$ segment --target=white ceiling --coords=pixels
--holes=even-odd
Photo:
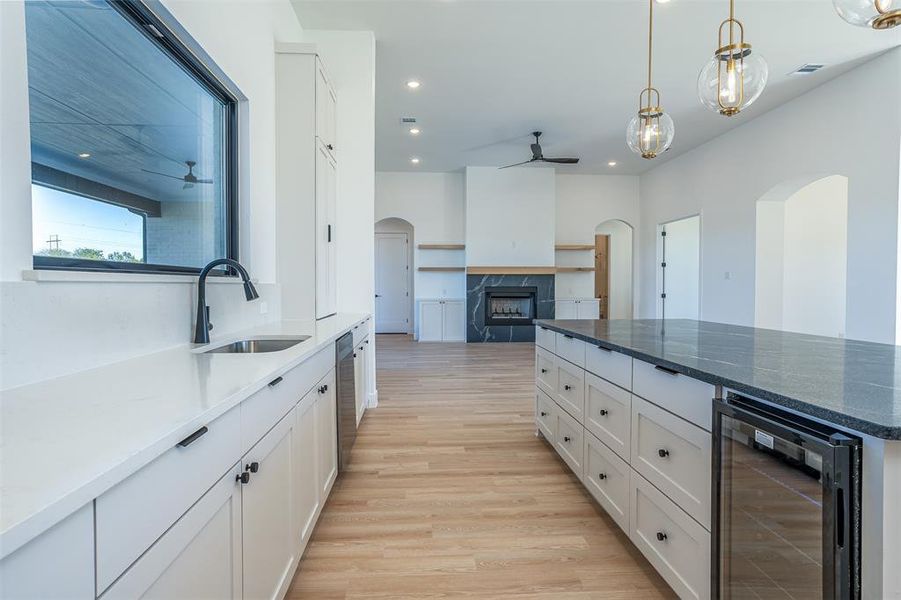
[[[697,73],[715,48],[717,27],[728,11],[727,0],[679,0],[655,5],[654,85],[661,90],[663,106],[675,120],[676,136],[671,151],[652,162],[631,155],[625,144],[625,126],[637,108],[638,96],[646,81],[648,3],[643,0],[292,0],[304,29],[372,29],[377,39],[376,90],[376,163],[379,171],[453,171],[468,165],[498,166],[529,159],[529,131],[542,129],[545,156],[582,156],[579,166],[559,168],[561,172],[636,174],[688,150],[787,101],[883,51],[901,44],[901,28],[883,33],[849,25],[838,17],[829,0],[737,0],[736,16],[744,22],[747,41],[768,60],[770,76],[768,86],[757,103],[737,117],[726,118],[704,110],[695,95]],[[811,76],[786,75],[804,63],[823,63],[828,66]],[[398,121],[404,116],[416,116],[423,133],[414,139]],[[411,78],[423,82],[419,89],[411,92],[403,84]],[[412,155],[422,158],[419,166],[410,165]],[[619,162],[614,169],[606,165],[611,159]],[[799,139],[799,151],[807,150]]]

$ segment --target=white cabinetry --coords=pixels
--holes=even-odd
[[[565,299],[555,301],[555,319],[599,319],[599,299]]]
[[[320,432],[317,418],[318,402],[322,394],[321,387],[306,394],[296,408],[295,442],[293,448],[293,455],[295,463],[294,474],[295,538],[304,547],[312,533],[321,503],[321,491],[318,482],[318,474],[317,453],[322,441],[319,437],[325,437],[326,432]],[[317,481],[315,485],[310,484]]]
[[[619,352],[587,343],[565,333],[554,333],[539,326],[536,331],[536,430],[545,437],[587,489],[682,598],[710,598],[710,524],[711,442],[710,425],[711,403],[717,388],[661,366],[646,363]]]
[[[328,375],[325,382],[317,389],[316,415],[318,438],[318,446],[315,456],[318,463],[318,486],[320,497],[320,510],[337,476],[337,416],[335,370]],[[303,485],[312,485],[309,481]]]
[[[282,288],[282,311],[285,318],[307,319],[314,315],[318,319],[336,312],[335,260],[336,252],[336,206],[337,200],[336,95],[313,45],[289,43],[276,45],[276,118],[279,124],[277,132],[276,179],[278,278]],[[310,282],[316,282],[312,291]]]
[[[450,300],[436,299],[434,300],[421,300],[419,304],[420,308],[419,317],[419,341],[465,341],[465,302],[461,300]]]

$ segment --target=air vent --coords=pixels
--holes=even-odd
[[[809,63],[803,65],[796,70],[789,74],[796,75],[804,75],[813,73],[823,68],[824,64],[815,64]]]
[[[411,125],[416,123],[417,119],[414,117],[401,117],[400,121],[402,125]]]

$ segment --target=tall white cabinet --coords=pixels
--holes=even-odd
[[[276,114],[279,125],[277,132],[277,218],[278,276],[282,289],[282,313],[285,318],[323,318],[335,313],[337,308],[336,263],[336,240],[340,233],[336,228],[337,180],[338,165],[336,141],[337,95],[313,44],[285,43],[276,46]]]

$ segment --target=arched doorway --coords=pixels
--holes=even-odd
[[[595,228],[595,270],[594,297],[599,299],[599,318],[604,319],[631,319],[633,315],[633,227],[620,219],[612,219],[603,222]]]
[[[755,288],[755,325],[759,327],[829,336],[844,337],[846,313],[848,179],[840,175],[820,175],[784,183],[774,188],[757,201],[756,217]]]
[[[411,333],[413,325],[412,302],[413,296],[413,259],[414,229],[411,223],[401,218],[389,217],[375,223],[375,333]]]

